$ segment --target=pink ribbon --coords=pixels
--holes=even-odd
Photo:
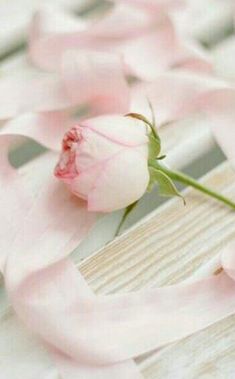
[[[82,53],[89,51],[94,51],[114,53],[122,57],[125,64],[127,73],[134,75],[143,80],[153,80],[158,73],[173,67],[181,67],[193,71],[212,72],[212,63],[207,52],[193,41],[184,39],[178,34],[173,22],[167,12],[176,2],[169,2],[165,6],[159,2],[154,12],[148,12],[148,6],[153,6],[149,3],[144,11],[135,5],[139,3],[131,0],[129,4],[117,4],[102,18],[91,24],[58,9],[46,7],[37,12],[31,25],[29,55],[34,64],[44,69],[54,71],[59,69],[61,60],[66,52],[70,50],[78,50]]]
[[[99,378],[137,378],[141,376],[131,359],[139,355],[163,346],[204,328],[234,313],[235,309],[235,263],[234,245],[229,246],[221,253],[221,264],[224,270],[221,274],[189,283],[120,295],[102,296],[94,296],[68,256],[86,234],[95,221],[95,215],[87,212],[85,204],[72,196],[50,174],[56,155],[50,155],[40,192],[33,196],[29,192],[23,178],[9,166],[7,159],[7,147],[11,142],[13,135],[1,133],[1,167],[2,185],[1,208],[4,212],[1,233],[2,248],[1,265],[8,293],[17,314],[30,329],[44,341],[64,379],[80,377],[88,379]],[[35,130],[30,129],[29,136],[36,138]]]
[[[86,204],[72,196],[51,174],[57,159],[55,152],[47,155],[40,172],[33,173],[41,177],[39,189],[33,193],[23,176],[10,166],[7,159],[8,149],[15,135],[22,135],[36,140],[51,149],[57,151],[64,132],[73,122],[75,107],[89,104],[92,114],[111,112],[124,113],[130,109],[130,94],[123,72],[123,61],[127,72],[144,79],[155,78],[155,83],[131,87],[133,111],[147,113],[146,94],[153,103],[159,124],[178,119],[199,110],[212,117],[216,113],[214,132],[232,162],[235,158],[231,139],[233,116],[231,105],[233,101],[233,90],[226,85],[205,77],[199,81],[198,77],[173,74],[157,75],[155,70],[176,66],[211,71],[210,62],[196,50],[196,55],[183,46],[174,32],[170,18],[165,14],[158,19],[157,28],[153,28],[156,21],[149,12],[136,11],[128,14],[124,27],[120,28],[120,18],[123,26],[123,6],[117,7],[108,17],[97,23],[92,30],[81,20],[77,21],[58,12],[43,11],[36,14],[31,31],[30,57],[40,67],[58,70],[53,76],[44,73],[35,79],[5,78],[0,82],[0,91],[4,94],[1,99],[0,118],[6,122],[0,138],[1,195],[2,223],[0,233],[1,248],[0,266],[5,278],[6,288],[13,306],[18,316],[43,342],[52,356],[63,378],[68,379],[82,378],[87,379],[137,379],[141,376],[132,358],[177,340],[206,327],[235,312],[235,257],[233,245],[227,247],[221,254],[221,264],[224,270],[221,274],[198,281],[122,295],[94,296],[69,256],[95,223],[96,215],[87,211]],[[218,120],[225,121],[227,130],[223,131]],[[221,93],[226,95],[220,110]],[[79,47],[79,52],[64,51]],[[106,38],[111,25],[113,33]],[[149,1],[147,5],[152,7],[153,2]],[[141,5],[145,1],[135,1]],[[165,49],[167,40],[170,45]]]
[[[65,54],[60,64],[60,69],[59,73],[51,74],[34,72],[33,75],[24,75],[24,72],[20,72],[12,76],[9,75],[2,78],[0,82],[1,105],[0,112],[0,120],[8,121],[13,118],[15,119],[11,122],[11,127],[18,127],[26,132],[30,133],[30,126],[35,123],[37,131],[37,137],[41,143],[41,137],[45,133],[45,141],[49,140],[55,146],[55,139],[60,142],[68,126],[71,126],[71,116],[85,106],[89,107],[89,115],[108,113],[123,113],[128,112],[129,108],[130,96],[129,88],[123,72],[123,63],[119,57],[111,53],[87,52],[78,52],[70,51]],[[57,131],[55,134],[53,125],[57,126]]]

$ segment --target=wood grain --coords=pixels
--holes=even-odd
[[[159,352],[154,354],[144,361],[140,362],[140,366],[143,372],[145,378],[152,379],[176,379],[235,379],[235,315],[228,318],[210,327],[205,330],[168,347]]]
[[[163,285],[178,282],[194,274],[197,269],[204,266],[229,241],[235,238],[235,215],[228,208],[189,189],[185,193],[187,207],[183,206],[181,201],[177,199],[170,200],[151,214],[128,232],[115,240],[79,265],[80,270],[94,291],[101,294],[130,291],[136,289]],[[227,376],[223,377],[225,366],[231,371],[234,367],[233,351],[234,347],[234,318],[230,318],[209,328],[202,332],[158,352],[136,359],[146,379],[175,378],[175,368],[179,374],[179,378],[203,378],[216,372],[215,378],[234,378]],[[235,174],[228,163],[224,163],[208,174],[203,180],[207,185],[216,189],[231,197],[235,198]],[[5,304],[1,304],[2,320],[11,317],[11,311]],[[198,357],[195,363],[192,357],[195,353]],[[37,161],[44,166],[42,158]]]
[[[176,283],[190,276],[218,253],[225,244],[235,238],[235,216],[234,212],[220,204],[201,195],[190,189],[185,192],[187,207],[182,206],[180,200],[171,200],[151,214],[131,230],[115,240],[82,263],[79,268],[94,291],[101,294],[130,291],[145,287],[150,287]],[[221,376],[225,365],[231,370],[235,369],[234,358],[235,336],[235,318],[232,317],[209,328],[202,332],[149,356],[137,360],[146,378],[151,379],[165,378],[174,379],[174,366],[180,374],[179,379],[204,378],[221,378],[232,379],[232,376]],[[229,196],[235,198],[235,174],[226,162],[204,177],[203,182]],[[195,363],[192,357],[195,353],[198,357]],[[218,376],[204,376],[214,374]]]

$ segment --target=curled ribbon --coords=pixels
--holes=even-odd
[[[0,239],[2,250],[0,264],[9,297],[18,316],[43,342],[51,354],[64,379],[81,379],[142,378],[132,358],[194,333],[235,312],[235,276],[234,245],[227,247],[221,255],[221,263],[224,270],[218,275],[188,283],[122,295],[96,296],[92,293],[83,278],[68,256],[79,244],[94,224],[97,216],[87,212],[85,203],[74,198],[51,175],[57,158],[56,153],[48,153],[41,168],[39,190],[32,194],[24,177],[10,166],[7,159],[8,149],[17,134],[31,138],[56,151],[64,132],[72,121],[71,110],[74,106],[90,103],[94,113],[111,112],[123,113],[129,110],[129,91],[123,75],[121,60],[109,53],[91,52],[87,55],[73,52],[63,55],[63,62],[61,66],[60,54],[64,47],[76,47],[81,42],[77,34],[77,30],[86,30],[86,25],[79,25],[69,18],[66,23],[66,30],[50,30],[51,18],[44,14],[39,14],[36,18],[31,37],[31,56],[38,65],[48,68],[57,68],[59,72],[53,77],[45,75],[32,83],[20,79],[16,82],[9,78],[0,82],[4,96],[0,111],[0,118],[7,121],[0,137],[1,196],[2,222]],[[175,74],[167,74],[156,78],[155,84],[141,86],[141,97],[138,85],[132,88],[132,109],[143,112],[143,97],[146,92],[156,108],[160,124],[175,119],[196,109],[201,109],[212,115],[219,111],[216,105],[217,88],[217,83],[206,79],[199,81],[184,80],[185,87],[181,87],[180,77]],[[230,158],[234,158],[231,141],[228,136],[232,129],[230,112],[226,112],[226,134],[218,125],[214,126],[215,134]],[[228,106],[230,110],[233,97],[233,89],[223,88],[224,93],[228,94],[223,105],[223,110]],[[85,35],[81,47],[90,48],[95,35]],[[96,28],[100,39],[106,34],[108,22]],[[138,35],[149,25],[149,16],[144,16]],[[163,35],[172,36],[168,17],[163,19],[167,21]],[[125,37],[117,24],[114,39],[120,40]],[[128,40],[136,28],[136,19],[133,19],[133,29],[128,29]],[[146,67],[140,64],[144,71],[138,72],[141,78],[146,71]],[[171,62],[171,57],[167,57],[161,65]],[[203,100],[202,92],[207,94]],[[150,41],[155,41],[152,35]],[[155,53],[151,56],[161,56]]]
[[[29,328],[42,339],[53,357],[63,377],[67,379],[82,377],[87,379],[102,378],[142,378],[131,358],[163,346],[204,328],[234,313],[235,309],[235,263],[234,244],[227,247],[221,254],[221,264],[224,270],[220,274],[192,282],[120,295],[102,296],[94,296],[68,256],[95,223],[96,215],[87,212],[85,204],[71,196],[51,175],[51,169],[56,155],[49,155],[42,188],[39,194],[30,195],[22,177],[9,165],[7,158],[7,149],[11,142],[14,133],[1,133],[1,191],[5,191],[0,199],[6,203],[2,208],[6,213],[1,231],[4,237],[11,235],[10,241],[6,242],[6,238],[1,238],[2,247],[1,266],[10,300],[18,315]],[[37,138],[34,128],[28,134],[32,137]],[[18,214],[21,219],[21,226],[15,216]]]
[[[183,39],[175,29],[174,23],[168,13],[169,9],[178,2],[158,3],[156,9],[149,11],[150,4],[143,7],[133,1],[125,2],[118,1],[113,6],[112,11],[107,12],[102,18],[92,23],[80,19],[59,9],[48,7],[41,8],[36,14],[31,25],[30,32],[29,57],[36,66],[48,70],[58,70],[65,52],[71,50],[79,50],[84,54],[90,51],[114,53],[122,57],[127,73],[143,80],[153,80],[161,72],[174,67],[186,68],[192,71],[201,71],[205,73],[211,73],[213,69],[211,60],[206,51],[196,44],[193,40]]]

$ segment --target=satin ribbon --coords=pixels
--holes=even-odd
[[[135,4],[121,4],[117,2],[109,12],[92,24],[64,12],[57,8],[44,7],[36,13],[31,25],[30,32],[29,57],[35,65],[46,70],[54,71],[59,70],[61,61],[65,53],[72,49],[82,53],[89,51],[112,53],[122,57],[128,74],[134,75],[143,80],[153,80],[157,74],[173,67],[181,67],[193,71],[201,71],[205,73],[210,73],[214,70],[210,57],[207,52],[203,49],[193,40],[182,38],[178,33],[168,13],[169,8],[174,4],[159,5],[159,10],[154,12],[144,11]]]
[[[18,124],[20,128],[26,124],[30,134],[30,124],[35,124],[39,134],[48,133],[53,129],[52,124],[57,125],[57,133],[54,138],[62,138],[66,129],[62,127],[63,134],[58,133],[59,125],[70,122],[69,116],[78,111],[80,107],[89,106],[89,115],[93,115],[105,113],[124,113],[129,111],[130,93],[129,88],[123,72],[123,62],[119,57],[112,53],[86,52],[80,52],[70,51],[65,54],[59,64],[60,69],[58,73],[54,74],[50,73],[34,72],[28,75],[21,71],[13,75],[7,75],[0,79],[0,85],[1,102],[0,113],[0,120],[7,121],[14,118],[14,125]]]
[[[141,37],[152,27],[150,15],[144,14],[140,21],[140,15],[133,14],[123,31],[118,22],[124,13],[119,11],[87,33],[87,24],[57,13],[37,13],[31,31],[31,58],[40,66],[59,70],[55,75],[40,74],[38,78],[4,78],[0,83],[0,89],[3,94],[0,111],[0,118],[7,121],[0,137],[0,161],[2,222],[0,231],[1,251],[1,270],[4,275],[7,292],[17,314],[23,322],[46,346],[64,379],[82,378],[87,379],[137,379],[141,376],[132,358],[177,340],[204,328],[233,313],[235,309],[234,246],[227,247],[220,257],[224,270],[221,274],[198,281],[122,295],[94,296],[68,256],[78,245],[95,223],[96,215],[87,212],[85,203],[75,198],[59,183],[52,176],[53,167],[57,159],[57,154],[48,154],[41,171],[33,173],[40,176],[40,185],[35,192],[31,190],[23,177],[9,165],[7,157],[8,149],[16,135],[22,135],[36,140],[50,149],[57,151],[64,132],[72,123],[74,107],[88,104],[94,114],[108,112],[126,113],[129,109],[130,94],[124,77],[122,60],[115,55],[103,52],[110,41],[105,40],[111,24],[113,29],[112,42],[138,38],[138,43],[124,45],[124,49],[129,65],[140,78],[146,79],[146,72],[155,73],[155,64],[161,55],[160,68],[176,64],[193,65],[184,49],[178,53],[179,45],[168,17],[163,17],[160,32],[147,33],[147,39]],[[197,77],[182,80],[177,74],[167,74],[156,78],[156,83],[132,88],[132,106],[134,111],[146,113],[146,92],[154,105],[160,123],[175,120],[196,110],[201,109],[211,116],[215,109],[215,96],[204,108],[202,98],[221,85],[205,77],[199,82]],[[159,38],[160,51],[166,38],[174,43],[174,55],[169,45],[168,57],[151,48],[157,43],[155,37]],[[222,145],[232,159],[232,147],[227,134],[222,135],[219,125],[215,132]],[[64,50],[80,46],[80,52],[71,51],[64,54]],[[148,47],[138,63],[141,50],[147,42]],[[99,51],[89,51],[97,45],[97,35],[100,41]],[[143,62],[152,62],[147,71]]]
[[[1,143],[1,185],[2,215],[4,222],[1,228],[2,253],[1,258],[1,270],[4,275],[7,289],[17,314],[26,322],[22,313],[23,307],[17,305],[18,294],[23,301],[25,295],[31,304],[35,295],[37,303],[41,296],[42,304],[46,299],[36,291],[49,293],[51,288],[52,292],[57,293],[56,297],[62,301],[68,289],[71,296],[67,303],[74,301],[79,284],[79,293],[88,301],[93,296],[87,285],[81,277],[76,275],[77,271],[71,261],[67,259],[67,255],[78,245],[80,240],[85,236],[96,220],[96,216],[86,211],[85,203],[78,200],[67,192],[52,176],[52,168],[57,157],[49,155],[45,168],[43,184],[43,192],[33,197],[22,177],[8,164],[7,155],[8,147],[14,139],[15,135],[2,133],[0,137]],[[111,374],[116,379],[123,373],[123,377],[137,378],[141,376],[133,362],[129,361],[106,367],[90,367],[85,363],[72,360],[52,344],[46,342],[49,351],[53,356],[64,378],[74,378],[81,375],[85,378],[109,378]],[[19,255],[19,271],[16,267],[17,263],[11,264],[12,254],[15,249],[6,237],[8,234],[21,249],[27,249],[28,254]],[[39,252],[32,254],[31,248],[22,245],[30,243],[32,240],[47,244],[46,250],[42,247],[43,255]],[[19,230],[19,220],[25,219],[26,223],[33,217],[32,230],[23,227],[19,237],[17,230]],[[30,285],[33,297],[29,298],[25,291],[24,285]],[[30,137],[37,135],[36,129],[29,133]],[[48,249],[55,252],[55,262]],[[72,287],[66,289],[66,283],[68,279],[73,281],[67,284]],[[54,236],[52,240],[45,235],[49,234]],[[25,258],[29,264],[28,268],[24,264]],[[63,286],[55,288],[60,281]],[[53,244],[57,247],[54,251]],[[58,223],[54,224],[57,218]],[[57,234],[53,233],[57,230]],[[29,325],[34,330],[33,326]]]
[[[1,133],[1,196],[3,215],[1,229],[2,236],[1,240],[2,246],[1,267],[5,278],[6,288],[13,306],[19,317],[45,344],[52,355],[64,379],[81,377],[85,379],[102,378],[137,378],[141,376],[131,358],[163,346],[204,328],[234,313],[235,309],[235,248],[234,243],[223,250],[221,257],[221,264],[224,271],[217,276],[213,276],[190,283],[184,283],[166,287],[120,295],[94,296],[68,256],[84,237],[95,222],[96,215],[86,212],[86,204],[78,200],[68,193],[66,189],[52,177],[51,172],[54,161],[52,155],[45,168],[43,184],[36,195],[30,194],[23,178],[8,164],[7,151],[12,139],[12,134]],[[32,137],[37,138],[36,128],[27,132]]]

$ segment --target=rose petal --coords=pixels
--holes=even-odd
[[[89,129],[108,140],[115,143],[125,146],[134,147],[148,142],[147,135],[147,128],[145,123],[132,117],[125,117],[117,115],[108,115],[106,116],[100,116],[83,121],[81,124],[85,126]]]
[[[149,175],[146,156],[148,152],[145,146],[137,152],[136,150],[126,149],[117,155],[113,157],[110,161],[105,164],[104,170],[101,175],[96,181],[93,189],[88,196],[88,209],[91,211],[96,211],[107,212],[122,208],[124,208],[137,200],[145,193],[149,180]],[[137,170],[133,170],[133,163],[139,169]],[[113,181],[109,179],[113,177]]]

